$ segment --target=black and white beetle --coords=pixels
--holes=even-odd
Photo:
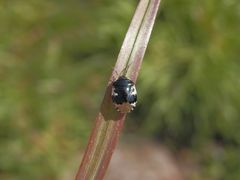
[[[116,80],[112,83],[112,100],[115,107],[119,112],[123,113],[127,113],[131,111],[136,107],[137,99],[137,93],[136,88],[134,82],[127,78],[126,76],[122,75]]]

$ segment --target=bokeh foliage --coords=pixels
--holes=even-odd
[[[125,33],[135,9],[137,1],[121,0],[123,1],[105,0],[78,1],[74,0],[65,1],[59,0],[32,0],[24,1],[11,0],[0,2],[0,115],[0,179],[60,179],[65,177],[65,172],[76,170],[70,164],[84,146],[88,138],[93,120],[101,102],[107,80],[114,64]],[[240,114],[240,80],[239,52],[240,42],[240,3],[236,0],[213,0],[193,1],[163,0],[137,84],[139,96],[138,108],[131,114],[125,128],[132,133],[156,138],[176,148],[187,147],[198,153],[197,158],[201,167],[201,177],[208,179],[240,179],[240,159],[238,154],[240,142],[239,122]]]

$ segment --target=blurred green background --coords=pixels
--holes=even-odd
[[[108,80],[117,57],[120,48],[138,1],[134,0],[85,0],[29,0],[25,1],[13,0],[2,0],[0,4],[0,154],[0,179],[13,180],[42,179],[61,179],[66,171],[75,172],[80,161],[79,154],[85,147]],[[132,135],[156,140],[172,149],[176,154],[182,149],[189,149],[198,163],[199,169],[198,179],[224,179],[235,180],[240,179],[240,79],[240,63],[239,59],[240,51],[240,2],[236,0],[204,0],[200,1],[184,0],[163,0],[160,9],[143,63],[137,85],[139,97],[138,105],[135,111],[128,116],[122,138]],[[77,163],[72,163],[77,157]]]

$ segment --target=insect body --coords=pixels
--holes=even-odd
[[[112,87],[112,100],[114,105],[116,109],[122,113],[127,113],[134,109],[136,107],[137,99],[137,93],[135,85],[133,81],[124,76],[120,76],[117,80],[113,82]]]

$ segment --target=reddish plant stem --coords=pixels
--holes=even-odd
[[[118,57],[116,64],[109,81],[102,104],[99,112],[96,118],[95,126],[90,137],[84,156],[79,169],[76,176],[76,180],[94,179],[101,180],[104,176],[117,142],[125,120],[126,114],[118,113],[113,107],[111,97],[112,81],[116,78],[114,73],[120,74],[126,67],[130,67],[127,71],[127,76],[135,82],[136,82],[137,77],[142,61],[149,39],[157,12],[160,0],[141,0],[137,8],[127,33]]]

